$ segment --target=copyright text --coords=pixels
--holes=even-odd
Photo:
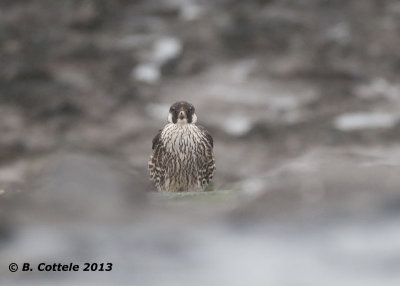
[[[98,271],[100,272],[105,271],[112,271],[113,267],[113,263],[82,263],[84,264],[70,263],[65,264],[63,263],[40,263],[36,265],[36,266],[26,262],[18,265],[17,263],[10,263],[9,268],[10,272],[17,272],[18,270],[23,271],[53,272],[68,272],[89,271],[93,272]]]

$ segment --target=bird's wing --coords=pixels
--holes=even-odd
[[[155,137],[153,138],[152,143],[152,150],[154,150],[156,146],[160,143],[160,139],[162,131],[162,129],[160,129]]]
[[[159,130],[156,136],[153,138],[152,143],[152,149],[153,151],[148,163],[148,167],[150,172],[150,177],[155,183],[156,187],[160,190],[163,188],[164,182],[164,171],[162,167],[163,167],[164,163],[162,154],[163,154],[162,142],[161,138],[162,130]]]
[[[204,154],[204,160],[201,160],[201,164],[200,168],[199,179],[203,188],[207,185],[208,185],[210,181],[213,178],[213,174],[216,168],[215,165],[215,160],[213,154],[213,139],[209,132],[208,132],[206,128],[200,125],[197,125],[200,130],[204,135],[206,139],[206,145],[207,147]]]
[[[198,125],[197,126],[205,136],[206,137],[208,142],[210,142],[212,148],[213,146],[213,139],[211,135],[204,126]]]

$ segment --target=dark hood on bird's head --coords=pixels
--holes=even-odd
[[[183,101],[180,101],[175,103],[170,107],[170,111],[169,111],[172,116],[172,123],[176,124],[178,120],[178,118],[182,119],[186,118],[187,119],[187,123],[192,123],[195,112],[195,109],[193,105],[187,102]]]

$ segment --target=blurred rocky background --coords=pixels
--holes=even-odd
[[[64,0],[1,0],[0,8],[0,285],[140,285],[363,285],[400,285],[400,82],[400,2],[393,0],[334,1],[324,0],[252,0],[158,0]],[[208,128],[214,137],[217,171],[211,191],[205,193],[157,194],[148,179],[147,164],[153,136],[165,124],[169,106],[177,100],[187,100],[195,105],[200,123]],[[37,264],[41,262],[113,262],[113,272],[71,273],[8,272],[10,262]]]

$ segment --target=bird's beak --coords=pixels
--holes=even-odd
[[[182,120],[185,118],[186,118],[186,114],[185,111],[181,110],[178,117],[181,121]]]

